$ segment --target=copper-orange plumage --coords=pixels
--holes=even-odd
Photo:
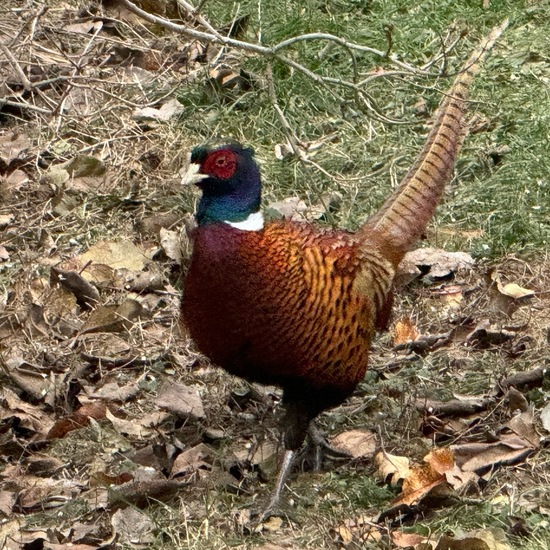
[[[194,232],[193,252],[182,299],[182,320],[199,349],[215,364],[236,375],[251,381],[279,385],[283,390],[283,404],[286,412],[281,424],[287,451],[270,508],[277,505],[294,453],[303,443],[311,422],[319,413],[344,401],[354,390],[365,374],[371,342],[375,332],[386,327],[391,311],[393,277],[403,256],[424,232],[447,182],[451,177],[463,136],[463,121],[469,87],[480,60],[505,28],[505,23],[493,31],[470,58],[442,102],[433,127],[422,152],[399,186],[376,214],[357,233],[335,230],[322,230],[311,225],[287,221],[264,223],[260,210],[261,190],[260,174],[251,150],[234,143],[199,147],[193,151],[188,179],[203,190],[197,213],[198,226]]]

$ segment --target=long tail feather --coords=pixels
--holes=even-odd
[[[464,137],[463,122],[467,100],[472,82],[484,57],[508,25],[507,19],[502,24],[494,28],[470,57],[457,76],[450,90],[443,100],[437,112],[434,125],[420,154],[400,184],[375,215],[369,219],[361,231],[366,236],[374,231],[393,254],[396,264],[425,231],[446,185],[452,176],[456,159]]]

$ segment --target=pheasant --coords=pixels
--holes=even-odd
[[[400,184],[375,215],[356,232],[321,229],[308,224],[285,220],[266,223],[261,212],[261,187],[260,172],[251,149],[234,142],[200,146],[192,151],[189,168],[183,181],[196,184],[202,192],[196,213],[197,226],[193,234],[193,251],[184,287],[181,309],[182,323],[200,350],[213,364],[249,381],[281,386],[284,412],[281,422],[285,455],[267,511],[277,508],[296,451],[302,446],[316,416],[327,409],[341,404],[354,390],[366,373],[370,345],[374,335],[388,324],[392,306],[392,285],[396,270],[403,256],[422,235],[451,176],[463,136],[463,122],[469,88],[481,60],[506,27],[506,21],[488,36],[471,56],[442,101],[426,143],[416,161]]]

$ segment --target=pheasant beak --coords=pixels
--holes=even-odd
[[[209,176],[206,174],[199,173],[200,165],[196,163],[190,163],[187,169],[182,178],[182,185],[187,185],[196,184],[205,179]]]

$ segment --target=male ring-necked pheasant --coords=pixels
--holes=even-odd
[[[260,173],[251,150],[235,143],[197,147],[192,153],[186,180],[195,184],[203,191],[196,214],[193,251],[182,300],[182,320],[199,349],[215,364],[246,380],[282,386],[285,414],[281,423],[286,451],[269,509],[277,505],[295,452],[303,444],[312,420],[321,412],[343,402],[354,390],[365,374],[371,341],[376,331],[384,329],[389,319],[392,303],[392,284],[397,267],[404,255],[425,231],[447,182],[451,178],[463,135],[463,121],[469,87],[481,59],[505,28],[504,24],[492,31],[468,60],[440,105],[432,130],[420,155],[401,183],[377,213],[355,233],[317,228],[309,224],[284,220],[265,223],[260,209],[261,191]]]

